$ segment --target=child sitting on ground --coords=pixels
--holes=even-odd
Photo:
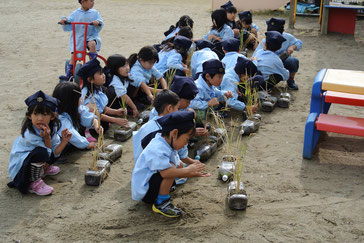
[[[191,40],[183,36],[178,35],[174,37],[173,43],[166,43],[158,54],[159,60],[155,65],[158,71],[162,73],[166,78],[170,75],[172,75],[174,69],[176,75],[184,76],[188,75],[190,71],[186,64],[186,60],[188,55],[188,51],[192,43]]]
[[[151,133],[160,129],[160,127],[156,120],[165,115],[178,110],[179,106],[179,97],[173,92],[169,90],[163,90],[157,94],[154,103],[154,109],[157,113],[157,115],[149,119],[149,121],[141,127],[138,131],[133,134],[133,145],[134,161],[136,162],[139,156],[143,150],[141,142],[144,137]]]
[[[239,53],[240,47],[240,42],[239,40],[235,38],[231,38],[226,40],[221,43],[223,50],[225,54],[224,58],[221,60],[225,65],[225,70],[227,71],[235,67],[238,57],[245,58],[247,58],[245,56]]]
[[[179,31],[184,27],[190,27],[192,30],[194,21],[187,15],[182,15],[179,20],[174,27],[172,24],[169,29],[165,32],[164,33],[165,37],[162,43],[171,38],[176,36]]]
[[[131,82],[127,92],[129,96],[138,107],[139,104],[138,110],[143,109],[145,105],[149,105],[153,103],[154,97],[152,93],[154,88],[148,86],[151,80],[152,76],[155,78],[155,82],[159,82],[159,86],[163,89],[167,89],[167,85],[162,73],[159,72],[154,65],[159,59],[157,51],[151,46],[146,46],[140,49],[138,54],[134,53],[129,57],[128,62],[131,68],[129,75],[129,78],[134,81]],[[159,88],[156,92],[160,92]]]
[[[190,108],[194,109],[196,113],[196,122],[199,126],[204,119],[206,114],[206,110],[210,107],[215,107],[219,105],[219,99],[221,99],[225,96],[228,98],[232,98],[234,94],[230,91],[221,91],[216,88],[220,86],[222,81],[225,70],[224,64],[220,61],[215,59],[211,59],[204,62],[203,65],[203,72],[200,76],[195,82],[197,87],[199,91],[196,97],[191,101]]]
[[[114,54],[107,59],[107,66],[109,69],[112,76],[112,80],[105,92],[108,98],[108,106],[114,109],[124,108],[122,104],[128,105],[126,107],[132,110],[133,117],[138,117],[139,112],[135,104],[127,94],[127,90],[129,85],[130,80],[128,77],[130,68],[128,63],[125,57],[118,54]]]
[[[142,201],[146,203],[153,204],[152,209],[155,212],[168,217],[178,217],[182,215],[182,211],[173,205],[169,196],[170,190],[174,182],[175,178],[196,177],[206,177],[211,175],[201,173],[205,168],[204,163],[194,163],[186,167],[182,167],[176,151],[180,149],[188,143],[189,138],[193,135],[195,126],[194,119],[194,113],[189,111],[177,111],[164,116],[157,120],[161,127],[162,133],[155,136],[149,143],[136,162],[132,173],[131,186],[132,196],[133,200]]]
[[[85,127],[88,128],[94,128],[97,133],[102,133],[102,128],[98,122],[98,120],[96,116],[88,111],[88,107],[81,105],[81,91],[79,85],[73,82],[62,82],[58,83],[53,92],[53,97],[58,99],[60,102],[57,109],[58,117],[61,122],[61,128],[58,132],[58,135],[62,137],[61,131],[67,129],[72,133],[72,137],[69,141],[70,144],[79,149],[91,149],[96,147],[96,141],[88,141],[91,140],[85,137],[86,136],[81,135]]]
[[[76,51],[82,51],[84,48],[84,38],[85,30],[84,25],[75,25],[75,33],[73,33],[73,29],[72,25],[66,25],[66,22],[85,22],[90,23],[91,21],[93,25],[89,25],[87,29],[86,45],[89,50],[89,54],[92,59],[97,57],[97,52],[100,51],[101,45],[101,40],[99,34],[104,24],[100,15],[98,11],[93,8],[94,4],[94,0],[77,0],[81,5],[81,7],[71,13],[68,18],[64,18],[60,20],[60,24],[63,24],[62,28],[66,31],[71,31],[69,42],[69,50],[71,53],[71,57],[69,62],[66,66],[66,76],[60,76],[60,80],[70,80],[73,74],[73,53],[75,50],[73,50],[74,45],[73,40],[73,35],[75,35],[76,45]]]
[[[238,14],[239,18],[240,37],[241,44],[244,48],[248,48],[254,50],[255,50],[259,43],[258,38],[258,33],[259,27],[255,24],[252,21],[252,13],[249,11],[243,11]]]
[[[256,88],[260,86],[264,81],[262,77],[257,75],[257,68],[254,63],[250,60],[246,59],[247,58],[238,57],[235,67],[232,69],[227,70],[224,76],[220,87],[219,88],[220,90],[225,91],[230,90],[233,94],[232,98],[227,99],[228,106],[234,109],[241,111],[245,109],[246,105],[245,92],[240,92],[239,86],[244,84],[242,84],[243,79],[248,82],[252,82],[252,88]],[[254,107],[254,112],[257,112],[257,107]],[[249,80],[248,79],[253,77],[253,79]]]
[[[21,135],[14,141],[9,160],[9,176],[12,182],[8,183],[8,187],[15,187],[22,193],[30,192],[39,195],[49,195],[54,191],[53,187],[46,184],[41,178],[50,175],[55,175],[60,172],[60,168],[56,166],[52,165],[63,150],[72,136],[72,134],[66,129],[61,132],[62,136],[61,141],[56,130],[60,128],[60,122],[55,111],[59,102],[56,98],[51,97],[45,94],[40,90],[26,99],[25,102],[28,107],[21,129]]]
[[[227,20],[228,20],[227,24],[231,27],[234,32],[234,37],[236,37],[239,35],[240,31],[238,28],[237,23],[236,25],[235,19],[237,11],[236,7],[233,5],[231,1],[229,1],[223,5],[219,6],[224,9],[225,9],[227,16]]]
[[[277,31],[269,31],[265,33],[266,37],[265,45],[264,49],[258,49],[254,52],[253,57],[254,62],[264,78],[268,90],[270,89],[283,80],[287,80],[289,77],[289,71],[285,68],[281,59],[275,52],[281,48],[282,43],[287,40]]]
[[[108,102],[108,99],[106,95],[103,91],[103,85],[105,82],[105,76],[100,65],[100,63],[97,59],[93,59],[83,65],[79,71],[77,75],[83,79],[83,86],[81,92],[81,104],[86,105],[89,107],[90,112],[98,113],[100,114],[101,122],[102,127],[106,130],[108,129],[110,123],[114,123],[123,127],[127,126],[128,120],[116,116],[122,116],[126,112],[123,108],[117,109],[113,109],[107,106]]]
[[[195,81],[199,76],[202,72],[202,66],[203,62],[204,62],[211,59],[219,59],[218,55],[213,51],[215,47],[213,43],[207,40],[199,40],[195,42],[196,46],[196,50],[193,54],[191,58],[191,67],[192,77]]]

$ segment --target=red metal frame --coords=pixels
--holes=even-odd
[[[68,24],[72,24],[73,34],[73,73],[75,76],[75,70],[77,61],[81,61],[84,65],[86,61],[86,55],[90,55],[90,54],[86,52],[86,48],[87,36],[88,25],[92,24],[93,23],[81,22],[71,22]],[[81,25],[85,25],[85,29],[84,40],[83,50],[79,51],[80,50],[76,50],[76,44],[75,27],[77,24]],[[106,59],[103,57],[99,55],[97,55],[97,57],[103,60],[106,67]],[[82,87],[83,82],[82,78],[78,78],[80,79],[80,86]],[[81,53],[81,57],[78,57],[77,54]]]

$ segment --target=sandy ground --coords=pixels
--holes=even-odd
[[[364,70],[364,20],[358,21],[356,37],[337,35],[320,36],[317,18],[298,17],[295,30],[289,31],[304,42],[303,50],[295,54],[300,60],[300,69],[296,80],[301,90],[292,93],[293,101],[289,109],[276,108],[271,114],[264,113],[261,128],[256,135],[244,139],[248,146],[243,178],[249,198],[249,206],[246,211],[230,211],[226,205],[227,185],[217,179],[217,166],[223,153],[219,151],[206,164],[212,176],[208,178],[191,179],[173,194],[175,204],[184,210],[184,215],[179,219],[169,219],[153,213],[150,207],[132,200],[130,194],[130,178],[133,167],[131,139],[123,144],[123,157],[112,165],[110,176],[100,187],[85,187],[84,175],[91,157],[91,152],[83,151],[71,153],[68,164],[61,164],[62,173],[45,181],[56,189],[52,196],[21,195],[18,191],[7,187],[8,177],[8,160],[13,140],[18,136],[25,109],[24,99],[39,89],[51,93],[64,69],[64,62],[68,55],[68,35],[56,24],[60,16],[66,16],[79,6],[76,0],[53,1],[37,0],[1,0],[0,21],[2,25],[0,52],[1,81],[0,128],[0,242],[170,242],[177,241],[207,242],[364,242],[364,160],[364,139],[330,134],[324,137],[319,149],[310,161],[302,160],[302,151],[305,121],[309,111],[311,88],[314,77],[321,68],[334,68]],[[143,46],[160,42],[164,31],[183,14],[189,14],[195,21],[194,36],[199,39],[211,26],[209,11],[212,2],[204,0],[166,1],[146,1],[106,0],[96,2],[95,7],[104,19],[105,26],[101,33],[102,47],[100,54],[106,57],[116,52],[128,56]],[[331,109],[333,113],[363,117],[362,108],[335,106]],[[261,27],[260,37],[264,34],[265,22],[271,15],[256,15],[253,20]]]

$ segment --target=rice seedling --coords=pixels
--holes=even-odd
[[[194,53],[194,50],[190,51],[189,50],[188,55],[186,60],[186,64],[189,70],[191,70],[191,60]],[[192,76],[192,72],[189,72],[187,76],[187,73],[186,76],[190,77]]]
[[[177,70],[177,68],[169,68],[167,72],[166,77],[167,89],[170,89],[170,87],[172,83]]]
[[[242,144],[242,137],[238,135],[237,140],[235,143],[234,151],[236,159],[235,162],[235,170],[233,174],[233,180],[237,182],[235,183],[238,185],[240,185],[242,178],[243,168],[245,160],[246,152],[247,151],[246,146],[243,142]],[[237,185],[236,190],[236,192],[238,192],[240,188]]]

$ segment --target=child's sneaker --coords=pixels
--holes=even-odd
[[[42,177],[44,178],[44,177],[49,175],[50,176],[56,175],[60,172],[60,168],[57,166],[49,165],[44,171],[44,173]]]
[[[31,193],[35,193],[35,194],[43,196],[43,195],[47,195],[51,194],[54,190],[53,187],[49,186],[46,183],[45,185],[44,181],[40,178],[35,181],[30,183],[28,191]]]
[[[92,142],[97,142],[97,140],[93,137],[88,129],[86,129],[85,132],[85,136],[87,140],[87,141],[91,143]]]
[[[182,211],[178,208],[176,207],[172,204],[170,199],[169,199],[159,204],[161,205],[157,205],[154,203],[152,208],[154,212],[159,213],[165,216],[170,217],[179,217],[182,215]]]

